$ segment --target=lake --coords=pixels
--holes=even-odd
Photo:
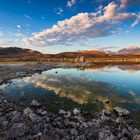
[[[54,69],[46,71],[41,74],[36,74],[30,77],[26,77],[22,79],[14,79],[10,84],[2,85],[0,88],[3,90],[10,100],[14,101],[18,103],[24,102],[22,103],[30,104],[33,99],[37,100],[45,106],[49,111],[58,112],[59,109],[71,110],[76,107],[80,107],[90,112],[98,111],[103,108],[103,102],[106,100],[110,100],[114,106],[119,106],[130,110],[139,114],[140,112],[140,65],[134,65],[132,66],[95,66],[84,69],[85,68],[62,68]],[[138,115],[135,116],[138,117]]]

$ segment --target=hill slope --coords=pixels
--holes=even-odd
[[[18,57],[27,56],[31,56],[40,55],[41,53],[37,51],[34,51],[30,49],[25,49],[16,47],[12,47],[4,48],[0,47],[0,56],[11,56]]]
[[[65,52],[57,54],[55,56],[60,58],[65,57],[73,58],[76,57],[82,56],[86,57],[90,57],[101,56],[99,57],[104,56],[108,56],[110,53],[104,51],[96,50],[90,50],[92,51],[84,50],[86,51],[72,52]]]

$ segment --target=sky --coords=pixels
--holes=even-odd
[[[15,46],[23,48],[27,48],[40,51],[44,53],[57,53],[67,51],[92,50],[95,49],[99,49],[115,51],[124,48],[131,46],[135,46],[140,47],[140,0],[75,0],[0,0],[0,47],[10,47]]]

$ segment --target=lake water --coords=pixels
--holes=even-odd
[[[81,107],[85,109],[90,112],[100,110],[103,106],[102,102],[106,100],[112,101],[113,106],[120,106],[135,112],[140,113],[140,65],[135,65],[131,66],[104,66],[106,67],[99,66],[95,66],[80,70],[75,68],[69,69],[59,68],[46,71],[41,74],[36,74],[31,77],[27,77],[22,79],[18,79],[12,80],[11,84],[1,86],[1,89],[5,92],[9,99],[14,101],[17,103],[24,102],[28,105],[33,99],[35,99],[42,103],[49,110],[56,112],[61,108],[62,109],[70,110],[76,107]]]

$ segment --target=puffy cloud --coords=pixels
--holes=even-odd
[[[23,41],[26,45],[31,46],[38,46],[57,45],[64,45],[72,43],[80,40],[80,41],[88,39],[92,39],[96,37],[100,37],[110,35],[118,32],[117,25],[121,24],[123,22],[130,20],[136,20],[138,16],[138,15],[134,13],[122,12],[122,10],[120,10],[120,5],[119,5],[114,2],[110,2],[107,6],[103,8],[99,11],[91,13],[80,13],[75,16],[71,17],[70,19],[66,19],[62,21],[56,22],[58,23],[51,28],[47,29],[37,33],[34,33],[32,37],[28,38],[24,38]]]
[[[76,2],[76,0],[70,0],[67,2],[67,6],[71,8]]]

